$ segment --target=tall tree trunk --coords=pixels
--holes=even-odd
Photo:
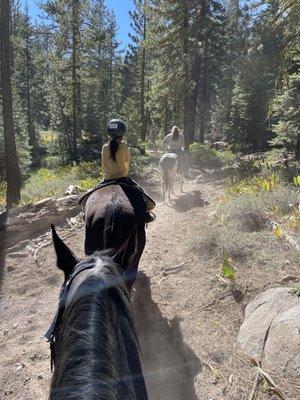
[[[169,119],[168,112],[168,98],[166,97],[165,101],[164,118],[164,136],[165,136],[169,133],[168,130]]]
[[[77,142],[79,133],[79,129],[80,99],[80,85],[78,73],[78,62],[79,40],[80,36],[79,25],[79,0],[72,0],[72,108],[73,106],[72,115],[73,121],[72,144],[72,160],[77,164],[79,160],[78,155],[78,149]]]
[[[184,115],[183,117],[185,142],[187,149],[193,141],[192,134],[189,128],[190,122],[190,84],[189,59],[189,5],[188,0],[184,0],[183,7],[183,25],[182,23],[183,31],[182,33],[183,37],[183,62],[184,84]]]
[[[230,0],[228,10],[228,20],[229,18],[228,28],[230,29],[232,37],[236,37],[239,28],[240,0]],[[230,123],[230,119],[232,108],[233,93],[234,87],[235,82],[234,81],[235,71],[233,66],[231,66],[227,79],[228,84],[227,88],[226,105],[226,111],[225,122],[227,125]],[[229,50],[230,54],[234,53],[236,52],[237,40],[231,40],[231,44]],[[229,140],[229,138],[226,139]]]
[[[191,77],[192,79],[192,86],[190,90],[190,94],[188,100],[187,106],[185,110],[186,123],[185,124],[185,131],[187,132],[186,139],[186,143],[187,149],[191,143],[192,144],[194,140],[195,130],[196,111],[197,107],[197,102],[199,89],[199,85],[201,66],[201,57],[199,53],[194,59]]]
[[[145,100],[145,87],[146,65],[146,53],[145,42],[147,34],[147,21],[145,8],[146,6],[146,0],[144,0],[143,9],[143,39],[142,50],[141,71],[141,141],[145,141],[146,137],[147,123],[146,119]]]
[[[26,92],[27,110],[27,117],[28,129],[29,143],[31,147],[32,166],[35,167],[39,166],[38,153],[38,146],[36,134],[32,116],[31,96],[30,87],[30,62],[29,39],[29,31],[27,25],[26,36],[25,62],[26,85],[26,89],[25,87]],[[28,23],[29,25],[29,20]]]
[[[186,96],[184,111],[184,128],[186,145],[187,149],[192,142],[193,144],[195,133],[195,124],[197,107],[199,88],[200,79],[201,71],[201,56],[200,49],[195,48],[194,50],[195,54],[193,58],[191,70],[188,79],[189,84],[188,89]],[[206,0],[203,0],[197,16],[197,31],[195,37],[195,42],[199,47],[199,43],[203,40],[203,33],[202,28],[204,20],[207,10],[207,4]]]
[[[5,160],[6,172],[7,192],[6,197],[7,207],[10,207],[15,204],[18,204],[20,200],[20,190],[21,186],[19,165],[16,146],[13,117],[12,97],[11,78],[11,55],[10,32],[10,4],[9,0],[1,0],[1,61],[2,83],[3,120],[4,132],[4,142]]]
[[[63,101],[61,97],[61,94],[59,90],[58,81],[57,82],[55,71],[54,74],[54,83],[56,90],[56,95],[57,95],[60,114],[60,116],[62,123],[64,132],[64,136],[62,141],[60,142],[64,144],[65,148],[64,149],[70,156],[72,153],[72,147],[70,133],[69,135],[70,124],[67,122],[65,113],[64,112]],[[63,163],[64,156],[62,156],[62,161]],[[63,149],[61,146],[61,150],[63,151]]]
[[[208,99],[207,92],[207,86],[208,64],[208,40],[209,32],[205,33],[204,43],[203,72],[201,90],[201,102],[202,108],[201,106],[200,121],[200,134],[199,139],[201,143],[204,143],[204,133],[206,128]]]
[[[296,161],[300,161],[300,130],[298,133],[296,148],[296,152],[295,157]]]

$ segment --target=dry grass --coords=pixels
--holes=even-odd
[[[220,259],[222,253],[222,249],[226,249],[236,264],[243,268],[248,267],[256,267],[264,269],[270,269],[277,268],[288,263],[297,265],[297,257],[300,255],[292,249],[290,244],[283,238],[278,238],[274,233],[272,226],[272,220],[281,221],[289,220],[289,216],[294,216],[294,208],[299,200],[299,195],[296,190],[284,186],[280,186],[274,190],[267,192],[260,192],[255,194],[239,195],[235,197],[227,198],[227,202],[219,207],[213,216],[212,220],[201,224],[200,234],[195,238],[195,247],[205,260],[211,257]],[[293,236],[296,234],[292,231],[288,233]]]

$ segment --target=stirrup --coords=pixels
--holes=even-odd
[[[146,224],[148,224],[152,222],[156,219],[156,215],[152,212],[151,211],[147,211],[146,213],[145,220]]]

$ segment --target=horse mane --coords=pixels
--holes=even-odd
[[[117,398],[136,399],[147,399],[144,390],[144,385],[138,351],[138,343],[134,325],[132,307],[129,293],[125,287],[124,280],[120,272],[120,267],[113,263],[112,259],[103,252],[95,254],[85,260],[89,262],[94,262],[95,266],[91,271],[88,276],[78,287],[70,300],[63,315],[55,344],[55,369],[51,385],[50,400],[101,400],[113,400]]]

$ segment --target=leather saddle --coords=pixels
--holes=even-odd
[[[154,209],[156,205],[155,201],[148,196],[139,185],[131,185],[121,181],[117,180],[109,180],[111,181],[101,183],[85,193],[79,198],[79,203],[83,209],[84,207],[86,202],[90,195],[96,191],[97,190],[108,186],[115,185],[119,185],[124,191],[126,194],[126,188],[128,191],[128,189],[143,197],[146,203],[148,211]]]

